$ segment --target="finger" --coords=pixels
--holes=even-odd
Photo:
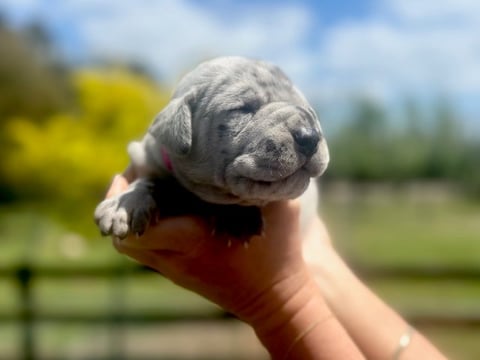
[[[127,256],[137,261],[142,264],[157,270],[157,262],[156,255],[149,250],[141,249],[135,249],[124,245],[123,240],[119,239],[121,238],[114,237],[112,242],[114,247],[118,252]]]
[[[266,230],[271,232],[274,237],[280,234],[273,234],[272,232],[280,231],[282,233],[293,231],[299,226],[300,208],[300,202],[296,200],[290,200],[288,201],[279,201],[268,204],[263,210],[263,214],[266,227]]]
[[[310,231],[315,233],[316,230],[317,237],[322,240],[325,244],[331,245],[332,244],[330,232],[329,232],[327,227],[323,220],[319,217],[317,216],[312,222],[311,229]]]
[[[116,195],[124,191],[128,186],[129,185],[127,180],[126,179],[126,178],[121,175],[115,175],[110,186],[109,190],[107,191],[106,198],[108,198]]]
[[[119,253],[123,254],[143,265],[148,267],[168,277],[169,274],[174,274],[179,271],[177,259],[184,259],[183,255],[175,252],[160,250],[138,249],[132,248],[124,245],[122,240],[118,238],[114,238],[113,245]]]
[[[134,236],[130,236],[122,241],[122,245],[133,249],[154,250],[162,250],[183,253],[189,253],[196,250],[203,242],[212,237],[210,226],[202,219],[194,216],[182,216],[177,217],[162,219],[156,224],[148,229],[143,235],[138,237]]]

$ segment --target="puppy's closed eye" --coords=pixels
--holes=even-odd
[[[237,112],[247,114],[247,113],[254,114],[260,107],[260,103],[255,101],[251,101],[253,102],[246,102],[233,107],[228,111],[231,112]]]

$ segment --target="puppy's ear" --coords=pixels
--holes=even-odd
[[[192,142],[192,117],[189,102],[191,98],[191,94],[186,96],[174,99],[156,116],[149,130],[150,133],[163,145],[169,150],[178,155],[187,155],[190,150]]]

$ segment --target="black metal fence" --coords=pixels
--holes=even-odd
[[[34,360],[39,358],[37,351],[38,342],[34,329],[36,323],[45,322],[60,324],[108,325],[109,330],[109,354],[100,358],[104,359],[121,360],[125,358],[124,343],[124,328],[129,325],[167,324],[185,322],[191,323],[203,321],[227,321],[233,319],[229,314],[220,312],[215,314],[207,313],[170,314],[166,312],[146,312],[133,314],[125,310],[124,302],[125,284],[127,277],[140,277],[153,273],[146,267],[126,265],[122,263],[117,266],[87,267],[64,267],[46,266],[39,267],[24,263],[14,267],[0,268],[0,279],[12,279],[18,286],[19,303],[17,307],[17,312],[0,312],[0,323],[13,323],[20,324],[21,330],[21,337],[18,347],[21,360]],[[111,293],[110,309],[108,313],[101,314],[69,313],[50,311],[39,311],[35,305],[35,295],[33,291],[34,281],[40,279],[73,279],[77,278],[105,279],[109,281]],[[0,360],[14,360],[9,357],[5,358],[0,354]]]
[[[125,287],[124,282],[127,276],[139,277],[152,272],[146,268],[125,265],[98,267],[35,267],[25,263],[14,267],[0,268],[0,279],[9,279],[17,282],[20,301],[17,312],[0,312],[0,323],[12,322],[21,325],[21,340],[18,345],[21,360],[34,360],[38,358],[36,354],[37,341],[34,329],[35,324],[41,321],[46,321],[55,323],[106,324],[112,329],[110,333],[110,354],[103,358],[119,360],[126,358],[122,346],[124,342],[124,327],[133,324],[163,324],[175,322],[218,321],[226,321],[232,318],[222,312],[217,315],[207,314],[169,315],[164,312],[160,313],[136,314],[125,312],[122,300]],[[67,278],[72,279],[79,277],[85,278],[108,279],[111,283],[112,308],[110,312],[102,315],[51,313],[40,312],[36,310],[32,285],[35,280],[40,278],[55,279]],[[358,272],[366,279],[414,279],[455,281],[480,280],[480,270],[437,267],[411,267],[393,268],[395,267],[369,269],[357,267]],[[480,327],[480,313],[464,315],[451,315],[445,312],[440,314],[418,314],[409,319],[414,325]]]

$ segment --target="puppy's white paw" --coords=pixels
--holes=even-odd
[[[120,238],[124,238],[130,234],[140,235],[144,233],[149,224],[156,209],[156,204],[150,193],[137,188],[107,199],[101,202],[97,207],[94,215],[95,221],[103,235],[113,235]]]
[[[97,207],[94,215],[95,221],[100,230],[103,235],[113,235],[121,238],[125,238],[129,232],[129,228],[128,224],[129,220],[127,209],[120,206],[120,200],[121,196],[116,196],[102,201]]]

